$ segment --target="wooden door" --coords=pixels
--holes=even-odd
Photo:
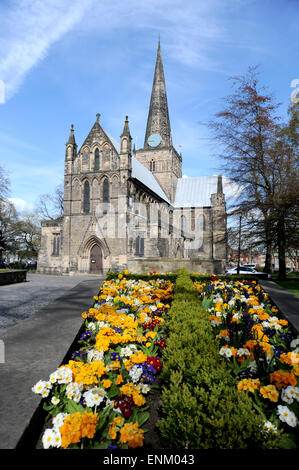
[[[102,259],[102,251],[99,245],[94,245],[91,250],[90,255],[90,273],[95,274],[100,274],[103,272]]]

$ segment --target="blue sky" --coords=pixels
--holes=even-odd
[[[63,179],[65,143],[72,123],[79,148],[96,120],[96,112],[101,113],[101,123],[109,134],[118,140],[122,131],[125,114],[129,116],[131,134],[138,149],[143,144],[157,49],[158,38],[160,34],[173,141],[175,146],[183,154],[183,173],[189,176],[216,175],[218,162],[213,156],[217,150],[217,143],[211,140],[208,129],[204,125],[221,107],[221,99],[231,91],[230,76],[245,74],[249,66],[260,65],[260,79],[281,103],[280,113],[284,120],[292,91],[291,82],[299,78],[298,62],[299,4],[297,0],[151,0],[144,1],[131,0],[5,0],[0,3],[1,28],[0,33],[0,79],[4,85],[4,98],[0,91],[0,163],[8,171],[11,182],[11,196],[19,208],[31,209],[39,195],[52,192]]]

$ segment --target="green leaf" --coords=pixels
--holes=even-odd
[[[71,414],[73,414],[77,412],[84,413],[84,411],[88,408],[85,408],[81,405],[72,400],[69,400],[66,404],[66,411]]]
[[[148,412],[144,412],[142,413],[138,413],[137,416],[137,421],[139,425],[140,428],[149,418],[150,414]]]

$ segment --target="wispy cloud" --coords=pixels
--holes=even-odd
[[[7,100],[11,98],[21,85],[27,73],[41,60],[45,57],[51,45],[74,27],[94,2],[94,0],[15,0],[7,6],[2,4],[1,9],[1,22],[4,17],[2,32],[0,40],[1,55],[0,66],[0,79],[4,83],[5,89],[5,99]]]
[[[13,204],[17,210],[17,212],[21,215],[32,213],[34,211],[35,207],[32,203],[30,203],[25,200],[21,198],[9,198],[9,199]]]

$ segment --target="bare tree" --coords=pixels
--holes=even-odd
[[[37,210],[40,218],[44,220],[55,220],[63,215],[63,204],[64,198],[63,187],[62,183],[55,188],[54,194],[44,194],[39,197],[37,203]]]

